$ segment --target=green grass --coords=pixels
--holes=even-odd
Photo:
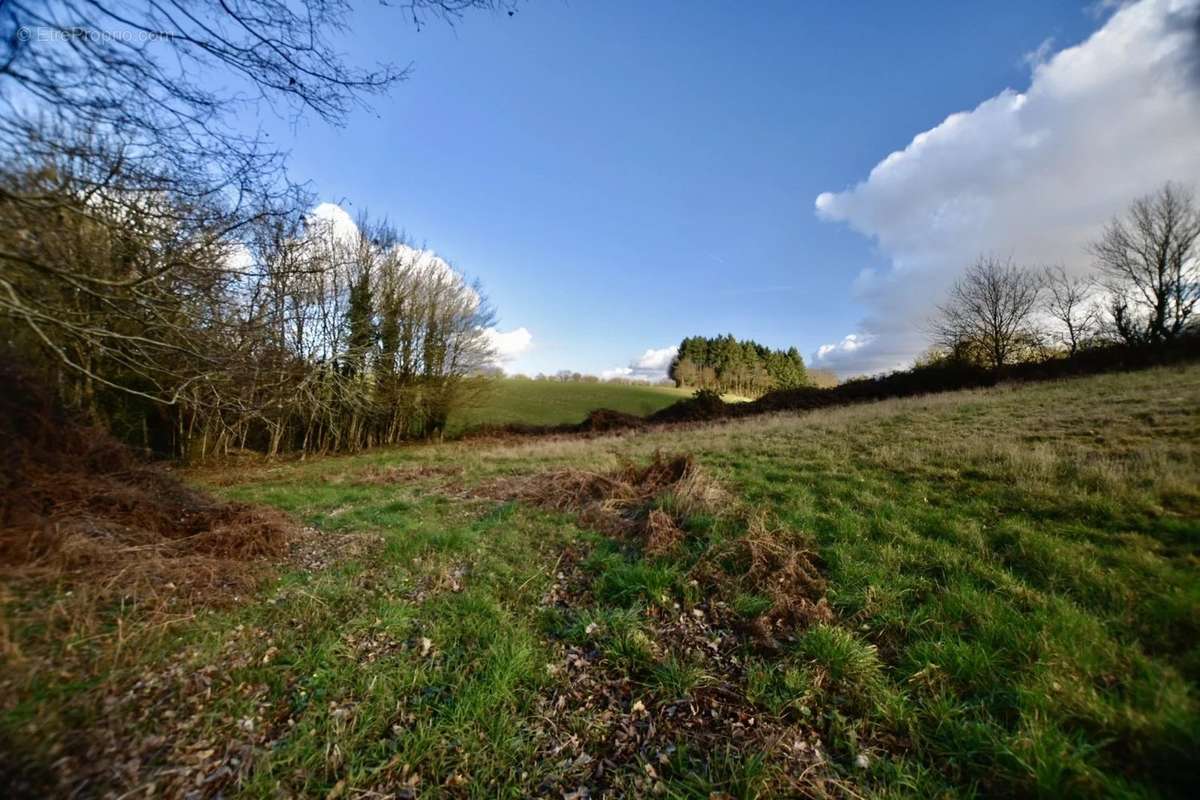
[[[611,745],[607,705],[553,702],[580,678],[563,666],[565,652],[582,654],[626,710],[635,699],[653,716],[679,701],[733,691],[763,724],[777,725],[824,754],[802,790],[868,797],[1168,797],[1189,795],[1200,751],[1200,366],[935,396],[618,438],[427,446],[266,467],[221,493],[279,507],[329,533],[383,537],[372,554],[313,573],[288,573],[261,598],[172,628],[126,661],[111,661],[99,648],[86,678],[68,668],[39,670],[14,688],[18,700],[0,715],[0,741],[20,741],[27,764],[48,769],[75,730],[154,731],[154,717],[128,721],[102,698],[174,663],[216,675],[202,703],[179,688],[179,709],[195,707],[186,742],[238,741],[241,719],[275,720],[232,796],[356,796],[414,788],[423,796],[519,797],[586,786],[580,756]],[[764,513],[779,531],[810,538],[821,558],[835,619],[795,631],[774,651],[743,638],[730,652],[740,669],[712,670],[704,643],[688,645],[656,635],[675,618],[724,601],[733,620],[755,618],[770,602],[759,587],[741,586],[724,597],[696,587],[692,569],[705,555],[741,533],[737,513],[694,517],[680,551],[657,558],[583,528],[571,517],[509,503],[465,499],[460,485],[565,466],[602,470],[658,451],[689,452],[746,507]],[[646,760],[617,763],[605,779],[614,795],[707,798],[713,791],[748,797],[796,791],[782,748],[745,745],[740,736],[701,748],[685,738]],[[356,482],[356,476],[377,465],[464,467],[452,487],[436,476],[388,486]],[[568,602],[546,603],[547,592],[564,573],[587,588]],[[517,389],[605,390],[629,387],[511,383]],[[17,628],[13,638],[33,649],[34,632]],[[158,767],[187,760],[159,751]]]
[[[646,416],[694,394],[694,390],[663,386],[592,383],[577,381],[565,382],[502,378],[494,381],[482,397],[479,404],[456,412],[450,419],[447,432],[452,434],[481,425],[523,424],[548,426],[581,422],[590,411],[601,408],[642,416]],[[745,399],[729,396],[725,399],[730,402]]]

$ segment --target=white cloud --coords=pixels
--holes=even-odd
[[[254,270],[255,260],[251,251],[241,242],[233,242],[225,253],[224,262],[224,268],[237,272],[249,274]]]
[[[330,234],[336,242],[351,243],[357,240],[359,229],[354,219],[339,204],[324,202],[314,207],[305,219],[310,231]],[[525,326],[504,332],[492,327],[484,330],[484,334],[495,353],[495,360],[498,365],[512,361],[532,347],[533,335]],[[432,250],[414,247],[402,242],[394,245],[390,251],[415,268],[462,277],[460,272]],[[481,300],[472,287],[466,288],[477,303]]]
[[[853,288],[869,312],[853,335],[854,347],[835,346],[813,362],[846,373],[879,371],[906,365],[925,345],[928,318],[950,284],[979,254],[991,254],[1034,265],[1059,263],[1076,272],[1091,268],[1085,249],[1106,221],[1132,200],[1170,180],[1192,182],[1200,178],[1200,32],[1200,0],[1146,0],[1120,7],[1085,43],[1052,54],[1040,52],[1026,92],[1007,90],[919,135],[903,150],[891,154],[874,167],[866,179],[843,192],[823,192],[814,202],[818,218],[844,223],[874,240],[891,265],[883,271],[862,270]]]
[[[678,350],[678,345],[668,347],[647,349],[640,357],[626,366],[602,371],[601,377],[606,379],[613,378],[627,378],[633,380],[652,382],[658,381],[667,377],[667,371]]]
[[[310,235],[322,236],[329,235],[334,241],[350,245],[358,240],[359,228],[355,220],[338,204],[326,202],[316,205],[307,216],[306,221]],[[417,269],[439,272],[448,275],[461,275],[457,270],[433,250],[414,247],[404,242],[398,242],[392,246],[389,252],[395,254],[405,262]]]
[[[495,328],[489,328],[485,330],[485,335],[496,354],[496,361],[501,363],[512,361],[531,348],[533,340],[532,334],[526,327],[520,327],[510,331],[502,332]]]
[[[306,218],[305,222],[310,228],[324,229],[330,231],[337,240],[348,242],[352,242],[358,237],[358,227],[354,219],[339,204],[324,202],[315,206]]]
[[[860,334],[849,334],[837,343],[825,344],[819,347],[814,356],[814,360],[827,362],[841,355],[853,353],[873,341],[874,337]]]
[[[647,349],[639,359],[633,365],[635,369],[649,371],[657,370],[665,373],[678,351],[678,345],[655,349]]]

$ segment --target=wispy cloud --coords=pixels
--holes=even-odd
[[[1054,37],[1048,37],[1041,42],[1037,48],[1024,54],[1021,59],[1021,63],[1033,70],[1047,62],[1050,56],[1054,51]]]

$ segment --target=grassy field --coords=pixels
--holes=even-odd
[[[480,404],[463,410],[451,417],[447,432],[452,434],[484,424],[501,425],[513,423],[548,426],[581,422],[590,411],[601,408],[614,410],[639,416],[646,416],[694,394],[694,390],[660,386],[573,382],[539,381],[506,378],[497,380],[484,396]],[[729,395],[727,402],[743,399]]]
[[[88,737],[133,754],[97,785],[179,795],[374,797],[696,797],[1166,797],[1190,795],[1200,757],[1200,575],[1200,366],[951,394],[615,438],[426,446],[194,476],[225,496],[283,508],[320,532],[316,547],[343,554],[317,566],[291,567],[260,596],[151,629],[114,621],[107,638],[47,645],[44,630],[16,615],[10,635],[26,666],[9,671],[0,735],[30,771],[47,771]],[[656,452],[690,455],[671,476],[621,467],[654,463]],[[24,612],[53,599],[18,596],[9,607]],[[587,495],[602,485],[624,495]]]

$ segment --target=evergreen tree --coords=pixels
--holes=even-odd
[[[699,336],[683,338],[668,371],[669,376],[679,387],[691,387],[750,396],[759,396],[773,389],[795,388],[809,384],[806,368],[797,348],[792,347],[787,350],[775,350],[752,340],[738,340],[731,334],[710,338]]]
[[[347,318],[348,332],[346,362],[348,376],[363,374],[367,361],[367,355],[375,341],[375,329],[373,317],[373,300],[369,276],[369,272],[364,271],[351,285],[349,292]]]

